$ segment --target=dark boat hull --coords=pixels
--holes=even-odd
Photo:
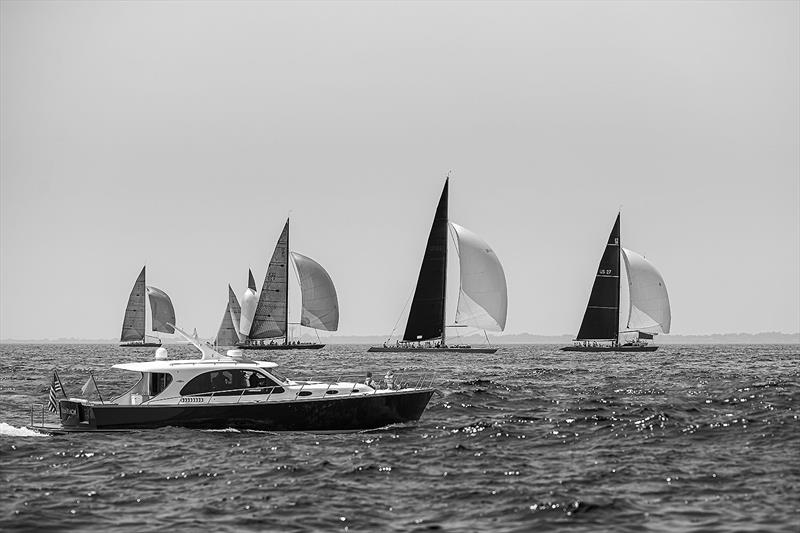
[[[447,347],[443,348],[429,347],[423,347],[419,348],[396,346],[372,346],[366,351],[371,352],[398,353],[441,353],[445,352],[456,353],[474,353],[491,354],[496,353],[499,348],[495,347]]]
[[[129,342],[122,342],[118,345],[121,347],[142,348],[157,348],[162,346],[162,342],[143,342],[131,341]]]
[[[647,346],[618,346],[614,347],[608,346],[566,346],[561,348],[561,351],[582,352],[652,352],[658,349],[658,345],[649,345]]]
[[[419,420],[433,393],[434,389],[420,389],[406,392],[402,391],[329,399],[325,398],[317,399],[245,404],[158,406],[87,405],[67,400],[60,400],[62,426],[65,430],[71,428],[84,428],[88,430],[146,429],[170,426],[177,426],[200,429],[223,429],[230,428],[269,431],[353,431],[379,428],[392,424],[412,422]]]
[[[314,350],[323,348],[326,344],[312,343],[303,343],[299,344],[291,344],[287,345],[285,344],[263,345],[241,344],[236,346],[236,348],[246,350],[304,350]]]

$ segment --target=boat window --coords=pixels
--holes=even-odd
[[[262,394],[269,393],[269,389],[274,388],[277,394],[280,385],[267,376],[256,371],[237,369],[227,369],[203,373],[190,380],[181,390],[180,395],[209,394],[214,393],[215,396],[235,395],[254,393]],[[267,391],[263,392],[264,387]]]
[[[167,373],[154,373],[156,372],[150,374],[150,395],[155,396],[161,393],[168,387],[172,380],[172,376]]]
[[[274,367],[269,369],[270,374],[271,374],[277,379],[283,383],[288,383],[289,380],[280,372],[278,371],[277,367]]]

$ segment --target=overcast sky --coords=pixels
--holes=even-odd
[[[147,264],[148,282],[170,293],[181,325],[213,337],[225,308],[228,282],[241,295],[252,267],[259,285],[286,217],[292,211],[291,248],[324,264],[338,288],[342,334],[389,334],[413,290],[444,176],[452,169],[450,218],[487,239],[504,265],[509,289],[508,333],[576,334],[604,245],[618,210],[622,207],[622,244],[649,258],[664,275],[672,304],[672,333],[799,331],[800,315],[800,2],[469,2],[419,3],[1,2],[2,65],[0,71],[0,338],[118,337],[127,296],[142,265]]]

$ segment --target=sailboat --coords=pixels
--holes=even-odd
[[[495,353],[498,348],[489,346],[447,345],[445,314],[446,305],[447,243],[448,226],[455,233],[459,258],[460,282],[455,322],[458,327],[473,327],[493,331],[502,331],[505,327],[507,311],[507,288],[505,276],[501,263],[489,245],[473,232],[448,220],[448,178],[445,183],[435,214],[424,255],[403,338],[395,343],[370,347],[368,352],[425,352]]]
[[[232,347],[245,340],[246,336],[240,331],[249,331],[258,301],[258,295],[252,271],[248,270],[248,287],[242,299],[241,305],[230,285],[228,285],[228,301],[214,344],[218,346],[228,346]]]
[[[275,247],[249,327],[244,320],[245,300],[242,305],[242,316],[238,332],[245,337],[235,345],[242,349],[278,350],[287,349],[320,349],[325,344],[290,339],[289,316],[288,312],[290,263],[296,268],[301,290],[302,302],[300,325],[320,330],[334,331],[338,329],[339,314],[336,290],[328,273],[319,263],[306,256],[289,250],[289,219],[286,223]]]
[[[669,333],[671,320],[670,304],[665,283],[659,271],[640,254],[622,247],[620,236],[620,214],[618,214],[599,265],[595,280],[580,329],[573,345],[560,348],[565,351],[597,352],[618,351],[633,352],[654,351],[659,347],[647,343],[658,333]]]
[[[130,294],[124,316],[120,341],[120,347],[158,347],[162,344],[160,338],[146,335],[146,309],[145,294],[147,294],[150,304],[152,319],[152,331],[173,334],[175,329],[169,324],[175,324],[175,312],[169,296],[163,291],[155,287],[147,286],[145,281],[146,271],[146,265],[141,271]]]

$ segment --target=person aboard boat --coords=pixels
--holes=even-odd
[[[384,377],[384,381],[388,390],[394,390],[396,387],[393,371],[389,370]]]

